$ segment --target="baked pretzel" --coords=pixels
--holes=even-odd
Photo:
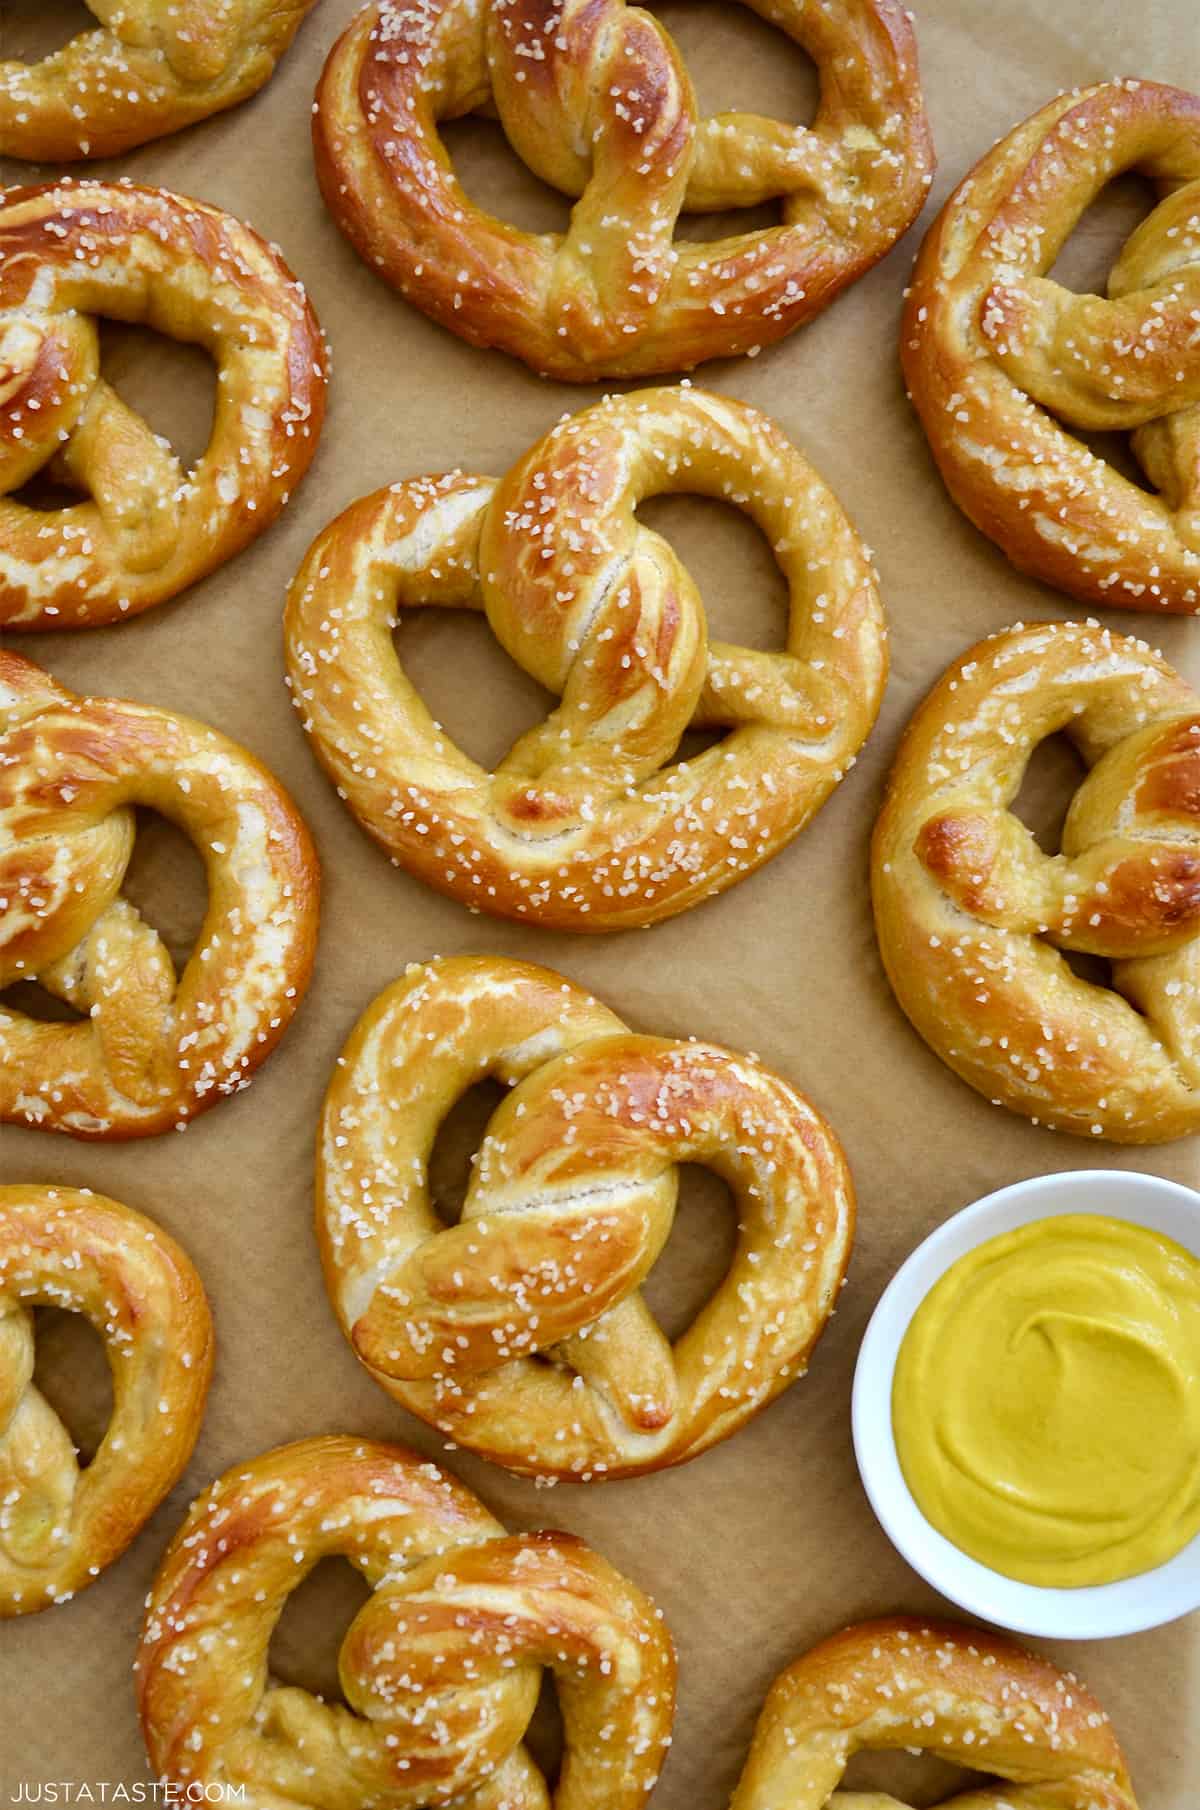
[[[0,1001],[0,1119],[97,1140],[140,1137],[176,1128],[245,1085],[282,1035],[308,985],[316,939],[319,871],[307,830],[283,788],[248,752],[215,731],[187,718],[131,703],[74,696],[21,656],[0,651],[0,989],[31,979],[82,1014],[82,1022],[43,1022]],[[210,901],[196,946],[179,979],[163,942],[120,891],[135,837],[134,805],[156,809],[188,834],[205,861]]]
[[[801,1374],[841,1290],[852,1238],[855,1200],[846,1161],[831,1127],[805,1098],[754,1060],[712,1044],[636,1036],[606,1007],[550,970],[499,957],[458,957],[413,967],[366,1010],[346,1046],[328,1090],[317,1144],[317,1230],[327,1285],[343,1330],[368,1371],[396,1400],[461,1445],[522,1473],[590,1481],[641,1474],[688,1460],[734,1432]],[[679,1162],[710,1166],[729,1184],[738,1205],[738,1246],[724,1281],[673,1349],[638,1291],[672,1229]],[[515,1088],[492,1117],[457,1227],[443,1225],[429,1197],[428,1160],[439,1125],[459,1097],[487,1074]]]
[[[807,823],[850,766],[876,717],[887,670],[882,609],[867,551],[829,489],[772,422],[747,406],[685,387],[612,398],[560,424],[499,482],[456,473],[400,483],[356,502],[316,540],[291,587],[284,630],[292,694],[322,762],[362,826],[406,869],[474,908],[559,928],[596,931],[653,923],[725,889],[766,861]],[[507,653],[563,700],[547,721],[518,740],[493,774],[466,757],[432,719],[400,667],[389,635],[398,607],[481,608]],[[787,652],[771,654],[707,640],[703,602],[668,542],[636,520],[640,500],[665,491],[704,492],[743,507],[766,533],[790,587]],[[686,728],[703,724],[733,731],[717,746],[665,770]]]
[[[55,162],[114,156],[226,109],[255,93],[267,82],[314,0],[83,0],[100,24],[39,62],[0,61],[0,156]]]
[[[1117,81],[1061,95],[1001,140],[953,193],[923,245],[903,318],[902,351],[906,380],[945,483],[960,508],[1018,567],[1081,600],[1133,609],[1187,612],[1200,608],[1200,97],[1151,82]],[[1155,184],[1161,202],[1127,242],[1109,275],[1107,298],[1072,292],[1046,276],[1081,215],[1112,177],[1134,169]],[[1132,448],[1153,489],[1149,492],[1093,453],[1071,430],[1132,430]]]
[[[277,253],[247,227],[217,208],[160,190],[68,179],[53,186],[0,192],[0,628],[58,629],[94,626],[130,616],[175,595],[236,554],[273,522],[312,461],[324,414],[325,354],[318,326],[303,288]],[[95,314],[139,323],[206,348],[218,367],[217,403],[209,446],[193,470],[185,472],[171,450],[102,378]],[[11,494],[41,472],[89,500],[61,509],[33,508]]]
[[[183,1786],[243,1786],[256,1804],[302,1803],[320,1810],[366,1803],[380,1810],[418,1810],[453,1803],[456,1810],[556,1810],[641,1810],[653,1787],[669,1742],[674,1710],[675,1662],[670,1638],[650,1601],[579,1540],[561,1532],[508,1536],[475,1495],[439,1466],[401,1448],[328,1436],[288,1445],[231,1470],[197,1501],[163,1561],[152,1590],[135,1670],[145,1745],[159,1778]],[[269,1637],[290,1593],[322,1558],[344,1555],[373,1589],[342,1642],[339,1665],[345,1708],[268,1677]],[[554,1796],[522,1742],[545,1667],[558,1681],[567,1753]]]
[[[819,1810],[829,1802],[840,1810],[907,1810],[890,1795],[836,1791],[851,1757],[862,1749],[927,1750],[954,1764],[993,1776],[989,1786],[946,1799],[945,1810],[1138,1810],[1124,1757],[1107,1716],[1078,1679],[997,1634],[955,1623],[890,1618],[848,1627],[805,1654],[779,1676],[767,1696],[731,1810]]]
[[[821,72],[821,103],[811,130],[737,112],[701,118],[678,47],[652,14],[614,0],[381,0],[366,7],[333,48],[317,93],[313,138],[321,191],[336,223],[368,264],[427,314],[472,344],[498,347],[546,374],[569,382],[688,369],[705,359],[755,351],[804,324],[882,257],[916,217],[932,179],[933,157],[909,16],[896,0],[748,0],[810,55]],[[513,147],[539,177],[577,200],[566,235],[525,233],[481,211],[464,194],[436,132],[439,120],[494,107]],[[710,243],[675,242],[678,215],[757,205],[782,200],[783,225]]]
[[[213,1331],[204,1291],[192,1264],[174,1240],[140,1213],[91,1191],[24,1185],[0,1187],[0,1616],[17,1616],[67,1600],[119,1557],[178,1479],[196,1443],[212,1369]],[[34,1306],[40,1304],[85,1314],[103,1340],[113,1379],[112,1419],[92,1460],[81,1470],[70,1434],[34,1382]]]
[[[896,996],[919,1032],[948,1065],[988,1098],[1056,1128],[1129,1143],[1165,1141],[1200,1129],[1200,696],[1148,646],[1095,625],[1056,623],[1015,628],[977,645],[952,666],[916,713],[901,745],[873,840],[873,885],[880,949]],[[1072,799],[1058,855],[1047,855],[1010,808],[1036,745],[1061,730],[1091,769]],[[1093,983],[1071,970],[1071,951],[1111,959],[1111,987]]]

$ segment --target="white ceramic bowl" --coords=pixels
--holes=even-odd
[[[943,1595],[980,1619],[1023,1634],[1062,1639],[1096,1639],[1124,1635],[1156,1627],[1200,1607],[1200,1534],[1168,1562],[1148,1572],[1111,1584],[1070,1589],[1047,1588],[1009,1579],[962,1552],[932,1526],[919,1509],[907,1485],[897,1455],[892,1426],[892,1379],[901,1343],[918,1305],[947,1269],[965,1253],[994,1237],[1034,1221],[1062,1214],[1099,1213],[1161,1232],[1200,1258],[1200,1193],[1167,1180],[1135,1171],[1090,1170],[1042,1176],[1014,1184],[982,1198],[947,1221],[911,1254],[883,1293],[870,1322],[857,1359],[852,1410],[855,1452],[864,1487],[882,1527],[906,1561]]]

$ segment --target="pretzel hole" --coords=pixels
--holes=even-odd
[[[435,1139],[428,1167],[430,1197],[435,1210],[446,1226],[458,1223],[478,1152],[485,1136],[489,1120],[508,1090],[498,1081],[486,1078],[473,1086],[457,1101],[443,1120]]]
[[[552,1795],[556,1789],[565,1749],[565,1735],[560,1703],[552,1672],[544,1671],[537,1703],[525,1735],[525,1742],[535,1763],[544,1776]]]
[[[723,1281],[733,1260],[737,1239],[737,1210],[731,1190],[716,1174],[698,1165],[686,1164],[679,1167],[679,1200],[676,1214],[667,1243],[642,1286],[645,1298],[667,1338],[673,1342],[683,1334]]]
[[[708,213],[682,213],[677,219],[674,236],[675,240],[696,243],[717,241],[743,234],[760,232],[784,225],[782,198],[751,207]]]
[[[1113,991],[1112,963],[1106,958],[1086,952],[1069,949],[1060,949],[1060,953],[1075,976],[1090,985]],[[1136,1010],[1131,1001],[1127,1002]]]
[[[402,666],[431,713],[460,749],[487,769],[494,768],[521,734],[543,721],[558,701],[510,658],[492,634],[483,614],[464,610],[416,609],[402,612],[393,639]]]
[[[438,131],[460,185],[471,201],[486,213],[527,232],[565,234],[569,226],[573,200],[537,178],[511,146],[499,122],[477,114],[439,122]]]
[[[207,882],[203,861],[189,837],[178,826],[152,811],[140,809],[136,812],[137,829],[134,850],[122,887],[122,893],[135,906],[145,920],[156,929],[171,956],[177,973],[182,972],[200,934],[208,902]]]
[[[34,64],[59,50],[81,32],[96,29],[98,21],[81,0],[3,0],[0,4],[0,58]]]
[[[50,993],[36,981],[18,981],[0,991],[0,1007],[23,1015],[38,1022],[49,1023],[66,1023],[79,1022],[83,1015],[67,1002]]]
[[[913,1810],[926,1810],[927,1806],[939,1805],[972,1785],[979,1786],[980,1776],[954,1766],[931,1753],[897,1750],[893,1751],[864,1751],[853,1756],[842,1779],[840,1789],[849,1792],[877,1792],[890,1795]]]
[[[1111,180],[1079,218],[1048,274],[1055,281],[1078,293],[1106,294],[1109,272],[1131,234],[1151,212],[1157,200],[1152,184],[1134,172],[1126,172]]]
[[[1042,852],[1051,856],[1061,853],[1063,827],[1073,797],[1086,773],[1086,766],[1066,735],[1058,734],[1046,738],[1035,747],[1026,767],[1020,787],[1009,808],[1031,833]]]
[[[338,1672],[339,1648],[352,1621],[371,1594],[370,1586],[354,1565],[341,1556],[322,1559],[289,1596],[272,1633],[268,1651],[268,1669],[271,1677],[283,1684],[309,1691],[328,1702],[344,1703]]]
[[[757,114],[794,125],[811,125],[819,102],[820,81],[817,66],[802,47],[784,32],[760,17],[749,4],[731,6],[708,0],[657,0],[648,7],[679,47],[694,88],[701,117],[729,111]]]
[[[207,449],[212,436],[217,393],[217,371],[211,356],[200,346],[184,343],[140,325],[104,320],[100,327],[101,371],[105,379],[154,432],[169,441],[185,470],[193,469]]]
[[[784,649],[789,612],[789,589],[767,538],[748,512],[722,499],[683,492],[650,497],[639,505],[636,518],[669,542],[697,583],[704,603],[710,640],[723,640],[754,649],[777,651]]]
[[[65,1425],[84,1465],[90,1462],[103,1439],[113,1412],[112,1376],[103,1339],[86,1315],[55,1307],[35,1308],[35,1355],[34,1382]]]

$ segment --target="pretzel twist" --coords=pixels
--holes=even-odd
[[[0,155],[51,162],[114,156],[228,108],[257,92],[270,78],[314,0],[85,0],[99,27],[81,33],[61,50],[33,64],[0,60]]]
[[[1148,645],[1090,625],[1059,623],[1014,629],[978,645],[952,666],[914,716],[897,758],[873,844],[873,883],[880,950],[897,998],[919,1032],[948,1065],[988,1098],[1059,1129],[1133,1143],[1163,1141],[1200,1129],[1200,697]],[[1072,800],[1058,855],[1046,855],[1010,808],[1036,744],[1062,730],[1091,769]],[[1063,951],[1086,952],[1112,960],[1111,989],[1073,973]]]
[[[248,1785],[255,1803],[300,1802],[319,1810],[369,1802],[379,1810],[424,1810],[452,1802],[460,1810],[581,1810],[640,1810],[652,1789],[671,1736],[676,1668],[671,1643],[654,1605],[601,1558],[567,1533],[509,1536],[472,1493],[439,1467],[402,1448],[330,1436],[289,1445],[229,1471],[196,1503],[165,1557],[153,1587],[135,1669],[145,1744],[160,1778],[181,1784]],[[269,1635],[290,1593],[318,1562],[343,1554],[374,1591],[343,1639],[339,1667],[346,1707],[331,1705],[267,1676]],[[563,1716],[567,1759],[553,1797],[522,1742],[545,1666],[555,1674]]]
[[[884,254],[918,214],[934,163],[908,16],[893,0],[751,0],[753,8],[810,53],[821,73],[821,103],[810,130],[743,113],[701,118],[679,50],[653,15],[615,0],[524,0],[480,5],[471,0],[384,0],[366,7],[333,49],[318,90],[313,129],[318,178],[332,216],[363,258],[410,301],[472,344],[498,347],[567,382],[656,373],[760,348],[806,322]],[[566,235],[525,233],[482,212],[463,193],[437,135],[437,122],[492,105],[515,149],[538,175],[577,200]],[[674,241],[679,213],[748,206],[781,199],[783,225],[705,245]]]
[[[324,414],[325,356],[319,328],[302,286],[275,252],[249,228],[214,207],[159,190],[66,179],[51,187],[11,190],[0,197],[0,627],[79,629],[121,619],[174,596],[238,552],[274,521],[314,456]],[[186,473],[171,449],[102,377],[95,315],[140,322],[173,338],[202,344],[218,366],[217,400],[211,440],[195,468]],[[56,511],[31,507],[11,494],[40,472],[89,499]]]
[[[1200,601],[1200,97],[1150,82],[1123,81],[1061,95],[996,145],[951,196],[922,248],[906,308],[901,344],[907,382],[944,480],[958,506],[1021,568],[1081,600],[1133,609],[1196,612]],[[1154,183],[1160,203],[1127,242],[1109,275],[1107,298],[1075,294],[1046,276],[1081,215],[1112,178],[1132,168]],[[1153,488],[1150,494],[1095,454],[1071,430],[1131,430],[1133,450]]]
[[[562,422],[498,483],[457,473],[399,484],[356,502],[316,540],[291,586],[284,632],[292,693],[320,758],[360,823],[403,867],[474,908],[559,928],[596,931],[656,922],[724,889],[761,865],[805,825],[844,775],[875,721],[887,670],[882,609],[867,552],[833,495],[772,422],[746,406],[685,388],[614,398]],[[400,668],[390,636],[397,607],[481,608],[506,651],[562,700],[547,722],[520,738],[493,774],[466,757],[434,722]],[[790,587],[787,651],[776,654],[708,641],[702,600],[668,542],[637,522],[636,505],[650,495],[682,489],[722,497],[749,512],[767,535]],[[663,772],[689,724],[731,729],[720,744]]]
[[[177,1480],[196,1443],[212,1368],[213,1331],[202,1284],[187,1256],[165,1232],[128,1207],[89,1191],[24,1185],[0,1187],[0,1617],[29,1613],[68,1599],[120,1556]],[[104,1340],[113,1382],[114,1406],[109,1426],[92,1460],[81,1470],[69,1432],[34,1382],[34,1304],[81,1312]]]
[[[854,1216],[853,1186],[835,1134],[809,1101],[756,1062],[714,1045],[635,1036],[609,1009],[549,970],[495,957],[460,957],[412,968],[368,1008],[347,1045],[327,1093],[318,1144],[317,1227],[327,1286],[344,1331],[371,1374],[397,1400],[460,1444],[520,1472],[590,1480],[640,1474],[687,1460],[734,1432],[802,1372],[837,1298],[849,1256]],[[676,1164],[703,1162],[727,1181],[738,1203],[738,1247],[724,1282],[673,1348],[638,1291],[670,1233],[677,1192]],[[490,1120],[458,1227],[444,1227],[429,1198],[427,1164],[438,1126],[458,1097],[487,1074],[515,1088]]]
[[[0,1003],[0,1118],[93,1139],[138,1137],[185,1126],[191,1118],[242,1087],[278,1042],[308,985],[316,939],[318,867],[307,831],[283,788],[243,748],[198,722],[132,703],[75,697],[22,657],[0,651],[0,989],[31,979],[84,1015],[81,1023],[42,1022]],[[162,940],[119,892],[134,842],[133,805],[149,806],[180,825],[205,859],[210,901],[197,944],[179,979]]]
[[[953,1763],[1007,1782],[945,1799],[945,1810],[1138,1810],[1125,1760],[1108,1718],[1080,1681],[1001,1636],[958,1624],[891,1618],[846,1628],[805,1654],[779,1676],[768,1694],[731,1810],[819,1810],[829,1802],[840,1810],[908,1810],[893,1797],[836,1790],[851,1758],[862,1749],[923,1749]]]

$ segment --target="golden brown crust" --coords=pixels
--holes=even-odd
[[[1166,1141],[1200,1128],[1200,698],[1148,645],[1092,624],[1056,623],[1010,629],[974,647],[949,669],[913,717],[896,760],[873,841],[872,880],[880,952],[897,997],[916,1028],[946,1063],[986,1097],[1058,1129],[1130,1143]],[[1058,855],[1046,855],[1010,809],[1033,750],[1042,739],[1060,731],[1069,736],[1091,769],[1072,801]],[[1071,970],[1064,951],[1087,952],[1113,961],[1111,988],[1091,983]]]
[[[1200,609],[1200,353],[1194,328],[1200,306],[1200,97],[1151,82],[1115,81],[1059,96],[1002,140],[956,188],[924,241],[906,304],[901,341],[905,379],[943,477],[959,508],[1021,568],[1081,600],[1125,608],[1193,613]],[[1084,210],[1111,178],[1133,168],[1155,184],[1161,204],[1130,238],[1109,275],[1107,299],[1072,293],[1046,276]],[[1091,452],[1072,430],[1132,430],[1132,447],[1154,489],[1148,492]]]
[[[84,0],[100,23],[36,64],[0,60],[0,156],[47,162],[114,156],[229,108],[258,91],[266,83],[315,0]]]
[[[926,1749],[953,1763],[1011,1783],[952,1798],[956,1810],[1138,1810],[1123,1755],[1107,1716],[1077,1679],[999,1635],[959,1624],[897,1617],[851,1626],[818,1645],[778,1676],[764,1705],[731,1810],[819,1810],[830,1801],[853,1754],[864,1749]],[[831,1802],[848,1807],[859,1799],[839,1794]]]
[[[193,1450],[200,1428],[213,1360],[213,1328],[202,1284],[186,1254],[166,1233],[134,1210],[89,1191],[18,1184],[0,1188],[0,1617],[29,1613],[68,1599],[120,1555],[177,1480]],[[63,1308],[86,1315],[104,1341],[113,1381],[113,1413],[101,1443],[86,1468],[80,1469],[70,1435],[34,1382],[34,1304]]]
[[[749,0],[812,56],[822,75],[820,107],[810,130],[740,113],[701,118],[678,48],[654,16],[617,0],[516,0],[504,6],[460,0],[379,0],[365,8],[332,50],[317,94],[313,141],[322,193],[336,222],[370,266],[425,312],[473,344],[498,347],[567,382],[677,370],[768,345],[807,321],[884,254],[918,214],[931,180],[933,153],[919,85],[910,17],[894,0]],[[567,235],[527,234],[482,212],[463,194],[437,135],[437,123],[492,102],[517,153],[545,180],[578,199]],[[673,242],[678,213],[750,205],[781,197],[783,225],[704,245]]]
[[[0,1119],[96,1140],[141,1137],[176,1128],[243,1086],[278,1042],[308,986],[317,934],[319,869],[307,830],[283,788],[248,752],[215,731],[188,718],[116,700],[76,698],[21,656],[0,652],[0,989],[34,979],[83,1015],[80,1022],[42,1022],[0,1003]],[[196,946],[180,977],[158,935],[119,892],[134,841],[133,806],[157,809],[189,834],[205,861],[210,901]]]
[[[874,723],[887,671],[883,612],[867,551],[831,492],[772,422],[747,406],[686,387],[616,397],[561,422],[499,483],[458,473],[399,484],[356,502],[315,541],[290,589],[284,636],[293,696],[321,760],[357,818],[399,864],[473,908],[557,928],[596,931],[653,923],[723,890],[767,860],[806,824],[843,776]],[[493,774],[467,758],[432,719],[400,668],[389,632],[397,609],[430,605],[482,609],[507,652],[563,700],[546,722],[520,739]],[[722,497],[749,511],[768,537],[790,588],[787,649],[777,655],[708,640],[702,600],[668,542],[639,523],[633,511],[644,496],[683,489]],[[729,728],[730,735],[698,757],[668,766],[688,725]]]
[[[327,1285],[344,1332],[375,1380],[401,1403],[462,1445],[522,1473],[591,1481],[642,1474],[688,1460],[735,1431],[803,1372],[840,1291],[853,1235],[854,1199],[848,1168],[833,1131],[809,1101],[754,1061],[713,1045],[634,1036],[606,1007],[549,970],[502,958],[460,957],[413,967],[370,1006],[353,1033],[330,1083],[317,1144],[317,1228]],[[671,1229],[679,1163],[702,1162],[726,1179],[738,1204],[738,1245],[725,1280],[672,1348],[638,1292]],[[515,1086],[490,1121],[458,1227],[444,1227],[428,1196],[427,1162],[438,1127],[458,1097],[487,1073]]]
[[[157,1776],[178,1785],[248,1785],[255,1802],[366,1803],[388,1810],[453,1804],[463,1810],[550,1810],[547,1785],[522,1743],[545,1666],[561,1678],[567,1764],[553,1799],[554,1810],[642,1810],[671,1739],[676,1663],[669,1636],[650,1601],[578,1539],[554,1532],[510,1537],[467,1488],[438,1466],[403,1448],[328,1436],[287,1446],[235,1467],[200,1498],[166,1554],[151,1593],[136,1668],[142,1729]],[[290,1593],[322,1558],[341,1554],[360,1571],[374,1592],[346,1632],[339,1667],[346,1706],[334,1706],[268,1678],[267,1652],[272,1630]]]
[[[323,420],[326,377],[324,344],[305,291],[278,254],[252,230],[215,207],[160,190],[66,178],[53,186],[0,192],[0,628],[71,629],[119,621],[179,593],[240,551],[275,519],[313,459]],[[210,444],[194,468],[186,473],[171,450],[101,376],[96,315],[118,315],[204,346],[218,367],[217,405]],[[13,499],[12,493],[41,471],[88,499],[63,509],[42,510]]]

